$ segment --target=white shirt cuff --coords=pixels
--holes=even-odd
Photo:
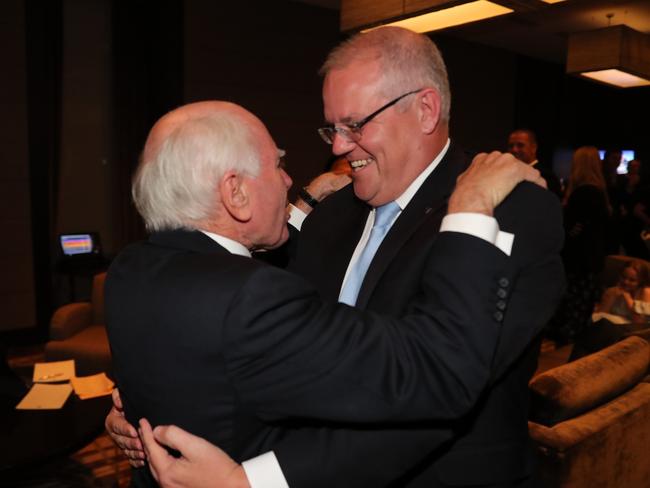
[[[458,232],[467,234],[484,240],[494,245],[507,255],[510,256],[514,240],[514,234],[501,231],[495,218],[486,215],[475,213],[453,213],[445,216],[441,224],[440,232]]]
[[[252,488],[290,488],[282,472],[281,468],[273,451],[270,451],[263,454],[242,462],[242,466]]]
[[[307,214],[297,207],[292,204],[289,204],[289,208],[290,216],[288,222],[295,228],[300,231],[302,225],[304,221],[307,216]]]

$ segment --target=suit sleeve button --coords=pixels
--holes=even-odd
[[[503,277],[499,279],[498,283],[501,288],[507,288],[509,285],[509,281],[507,278]]]
[[[501,311],[497,311],[495,312],[494,312],[493,316],[496,321],[500,322],[502,321],[504,316],[502,312]]]
[[[506,306],[506,302],[502,300],[500,300],[496,303],[496,307],[501,311],[505,310]]]

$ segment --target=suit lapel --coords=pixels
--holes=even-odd
[[[324,297],[330,297],[334,301],[338,300],[340,291],[349,263],[363,231],[370,209],[368,205],[354,197],[351,184],[349,187],[343,190],[349,192],[349,197],[343,203],[343,213],[336,223],[327,228],[327,234],[321,237],[329,243],[323,247],[330,250],[327,259],[327,272],[318,276],[319,285]]]
[[[381,244],[370,265],[366,274],[356,303],[357,307],[365,308],[373,292],[385,271],[390,265],[406,243],[423,225],[434,226],[436,233],[446,212],[447,202],[455,185],[456,178],[467,167],[468,159],[463,151],[452,145],[443,159],[438,166],[424,182],[395,222]]]

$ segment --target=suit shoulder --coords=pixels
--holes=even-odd
[[[555,194],[549,190],[527,181],[523,181],[512,192],[510,196],[504,200],[503,205],[507,206],[514,205],[525,205],[530,210],[539,210],[544,209],[549,212],[557,212],[561,213],[562,208],[561,203]]]
[[[550,191],[530,182],[523,182],[515,188],[509,197],[496,209],[495,214],[501,230],[514,233],[518,242],[531,250],[535,249],[539,251],[558,252],[562,245],[564,239],[563,218],[562,206],[557,196]]]
[[[354,196],[353,185],[349,184],[323,199],[313,210],[312,214],[318,215],[325,212],[330,212],[336,209],[342,208],[346,208],[356,200]]]

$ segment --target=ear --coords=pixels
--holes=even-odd
[[[427,88],[420,93],[418,97],[418,116],[422,132],[426,134],[430,134],[434,132],[440,120],[441,100],[437,91],[431,88]]]
[[[223,206],[228,213],[236,220],[240,222],[248,222],[251,218],[250,193],[246,178],[239,174],[229,170],[221,179],[219,183],[219,190]]]

